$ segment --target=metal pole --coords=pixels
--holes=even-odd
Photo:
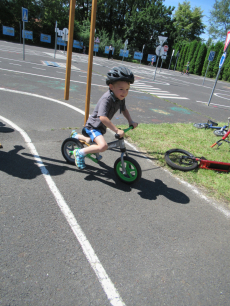
[[[169,71],[170,68],[173,55],[172,54],[170,61],[170,63],[168,69]]]
[[[209,60],[208,64],[205,75],[203,82],[202,86],[203,85],[204,85],[205,80],[207,72],[209,67],[210,62]]]
[[[54,57],[54,59],[56,55],[57,43],[57,20],[56,22],[56,26],[55,39],[55,46]]]
[[[154,78],[153,80],[155,80],[156,73],[159,59],[159,55],[158,57],[155,71]]]
[[[20,45],[21,43],[21,33],[22,35],[21,30],[21,22],[19,22],[20,28]]]
[[[215,89],[219,76],[221,69],[220,67],[215,81],[215,83],[211,94],[208,104],[208,107],[210,103]]]
[[[96,18],[97,0],[92,0],[91,20],[90,34],[89,47],[88,65],[87,80],[86,94],[85,107],[85,113],[84,126],[89,116],[90,97],[91,87],[92,74],[93,58],[94,40],[95,26]]]
[[[174,71],[175,71],[177,64],[177,63],[179,56],[178,56],[176,60],[176,65],[175,63]]]
[[[23,20],[23,60],[25,60],[25,23]]]
[[[69,20],[69,29],[67,54],[66,67],[65,86],[64,98],[65,100],[69,100],[69,90],[70,84],[71,66],[72,54],[73,42],[74,24],[75,12],[75,8],[76,0],[72,0],[70,1]]]
[[[160,70],[161,73],[162,63],[163,65],[163,58],[162,60]]]

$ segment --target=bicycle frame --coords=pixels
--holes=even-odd
[[[115,134],[115,138],[118,138],[116,141],[109,142],[107,151],[108,150],[116,148],[120,148],[121,154],[121,158],[122,168],[123,174],[126,174],[126,171],[124,161],[124,155],[125,153],[127,157],[128,155],[127,151],[126,153],[126,148],[124,138],[119,138],[119,136],[118,134]],[[91,153],[86,155],[86,157],[90,159],[96,163],[101,160],[102,156],[98,153]],[[123,131],[125,132],[125,133],[134,128],[131,126]],[[92,145],[94,143],[91,143],[89,144],[81,140],[79,141],[81,142],[88,146]],[[96,157],[95,159],[92,155],[95,155]],[[71,154],[73,154],[73,151],[70,151]]]
[[[198,167],[203,169],[214,170],[218,171],[229,172],[230,170],[230,163],[220,162],[207,160],[200,158],[195,158],[195,160],[200,162],[199,166]]]
[[[221,146],[223,141],[224,141],[230,144],[230,141],[226,140],[226,139],[229,135],[230,134],[230,130],[221,138],[223,139],[221,139],[212,145],[211,147],[215,147],[213,146],[218,145],[219,148],[220,144]]]

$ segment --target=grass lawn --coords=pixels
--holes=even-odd
[[[229,144],[224,142],[218,149],[216,147],[212,148],[210,146],[222,137],[214,136],[213,129],[198,129],[194,127],[192,123],[187,124],[179,123],[172,124],[166,123],[162,124],[139,124],[135,130],[130,131],[126,134],[126,138],[128,141],[136,144],[138,148],[154,159],[159,165],[164,166],[175,175],[196,186],[204,189],[207,195],[226,202],[227,202],[230,207],[230,192],[229,183],[230,173],[218,172],[210,170],[201,169],[185,172],[171,169],[166,163],[164,159],[164,155],[167,150],[175,148],[179,149],[183,149],[198,157],[202,156],[209,160],[228,162],[230,163],[230,148]],[[223,123],[219,123],[219,126],[225,125]],[[120,128],[124,128],[128,126],[120,126]]]

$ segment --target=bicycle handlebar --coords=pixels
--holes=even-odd
[[[130,125],[129,128],[123,130],[124,132],[125,133],[132,129],[134,129],[134,126],[132,125]],[[115,134],[115,138],[118,139],[120,139],[120,135],[119,134]]]
[[[222,138],[223,139],[221,139],[212,145],[211,147],[213,147],[218,144],[220,145],[223,143],[219,144],[219,142],[223,141],[227,141],[225,139],[227,138],[230,133],[230,129]]]

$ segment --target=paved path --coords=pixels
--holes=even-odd
[[[127,147],[130,155],[140,163],[143,173],[141,181],[131,187],[123,184],[116,180],[113,170],[113,164],[120,154],[114,150],[104,153],[102,162],[98,165],[88,160],[86,170],[80,171],[65,162],[60,151],[61,144],[73,127],[80,131],[84,120],[85,74],[87,63],[79,60],[80,56],[76,55],[76,66],[80,69],[72,72],[70,100],[64,102],[64,69],[47,67],[40,62],[49,60],[51,51],[27,46],[26,63],[20,61],[21,54],[13,53],[15,45],[5,44],[10,46],[12,54],[5,50],[0,53],[1,84],[0,113],[0,134],[3,147],[0,151],[1,196],[0,200],[1,236],[1,291],[0,304],[5,305],[170,305],[227,305],[230,298],[229,283],[229,211],[215,202],[206,200],[188,186],[177,180],[166,171],[148,160],[131,146]],[[145,93],[135,89],[131,90],[127,103],[136,117],[151,122],[157,118],[160,122],[174,122],[184,120],[206,119],[212,112],[221,118],[221,109],[209,108],[210,114],[196,112],[195,105],[203,109],[203,105],[191,101],[190,97],[178,92],[180,97],[185,96],[184,103],[191,102],[190,114],[182,114],[170,108],[179,106]],[[95,58],[92,92],[93,105],[105,90],[104,74],[115,62]],[[17,61],[21,66],[10,68],[10,62],[7,58]],[[172,85],[160,85],[161,90],[168,86],[168,91],[173,93]],[[168,112],[172,115],[152,111],[150,116],[150,108]],[[113,121],[120,123],[124,122],[119,114]],[[107,141],[113,140],[113,134],[108,132],[106,136]],[[34,67],[47,70],[36,71]],[[1,41],[0,48],[6,45]]]

